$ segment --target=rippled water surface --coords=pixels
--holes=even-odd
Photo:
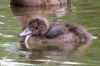
[[[68,9],[67,7],[57,7],[39,8],[18,8],[10,8],[9,4],[9,0],[0,0],[0,66],[99,66],[100,64],[100,0],[73,0],[72,5],[72,7]],[[78,24],[86,28],[90,33],[98,38],[89,43],[88,47],[80,48],[80,50],[79,51],[73,50],[69,51],[69,49],[62,48],[64,49],[62,50],[57,50],[61,47],[55,48],[57,47],[47,47],[47,49],[36,48],[36,49],[32,51],[28,51],[27,49],[23,49],[19,47],[24,47],[20,37],[18,36],[22,29],[23,28],[25,27],[25,24],[27,24],[27,21],[29,18],[37,16],[41,16],[41,15],[48,18],[49,20],[53,21],[62,21],[62,20],[66,22]]]

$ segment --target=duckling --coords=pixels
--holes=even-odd
[[[28,43],[32,43],[33,41],[33,43],[42,44],[46,43],[47,44],[52,44],[50,43],[54,44],[58,44],[57,43],[61,44],[65,43],[63,44],[71,43],[78,44],[80,46],[85,44],[92,39],[92,35],[86,31],[87,30],[77,25],[68,23],[58,23],[54,22],[56,23],[51,23],[49,24],[48,20],[44,18],[35,18],[31,20],[28,25],[26,29],[20,34],[18,35],[22,36],[26,36],[25,41],[25,43],[29,49]]]

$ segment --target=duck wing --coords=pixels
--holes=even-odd
[[[46,34],[46,37],[49,39],[51,39],[61,35],[64,34],[65,26],[63,25],[54,25],[56,26],[52,26],[51,29],[50,27]]]

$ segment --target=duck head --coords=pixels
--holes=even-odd
[[[29,34],[38,36],[39,35],[44,35],[47,31],[49,27],[48,21],[46,19],[42,18],[36,18],[32,19],[29,23],[27,27],[23,32],[18,35],[21,36],[25,36],[29,35]]]

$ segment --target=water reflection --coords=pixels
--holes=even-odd
[[[53,7],[49,6],[51,7],[36,7],[38,8],[32,7],[19,7],[21,8],[17,7],[11,7],[12,13],[13,11],[14,15],[18,16],[18,19],[22,27],[22,30],[25,29],[29,21],[33,18],[37,16],[42,16],[43,17],[50,18],[56,20],[57,17],[60,17],[65,15],[66,11],[66,7],[65,6],[59,7],[61,6],[51,6]],[[54,18],[55,18],[56,19],[54,19]]]
[[[27,15],[33,16],[31,15],[35,16],[38,15],[47,16],[51,15],[51,16],[55,15],[55,16],[58,14],[62,14],[64,15],[62,16],[66,15],[62,13],[64,13],[67,8],[66,6],[61,6],[63,7],[59,6],[49,6],[47,7],[11,7],[12,12],[17,16],[29,16]],[[63,15],[59,15],[61,16]],[[55,14],[55,13],[56,13],[56,14]]]
[[[3,66],[33,66],[35,64],[31,64],[25,63],[15,62],[14,59],[2,58],[4,59],[0,60],[1,65],[0,63],[0,65]],[[87,65],[83,63],[73,62],[68,62],[70,61],[66,62],[68,61],[64,62],[57,61],[47,60],[36,60],[39,62],[40,61],[41,64],[41,61],[50,62],[54,63],[52,62],[60,64],[62,66],[66,66],[67,64],[67,66],[80,65]],[[39,66],[39,65],[38,64],[38,66]]]
[[[7,52],[5,56],[0,60],[1,65],[4,66],[4,65],[9,66],[16,66],[14,65],[23,66],[30,66],[34,64],[43,64],[50,63],[54,63],[62,65],[66,65],[70,66],[75,65],[85,65],[85,63],[81,63],[77,62],[66,61],[66,59],[64,62],[64,59],[67,55],[67,57],[72,54],[73,54],[73,52],[77,50],[73,49],[75,50],[68,49],[68,47],[64,48],[58,47],[53,47],[55,46],[49,47],[51,46],[45,47],[41,46],[41,48],[37,48],[36,46],[36,49],[30,51],[29,49],[29,51],[22,47],[23,48],[19,47],[22,46],[18,43],[12,42],[8,42],[6,43],[5,43],[1,45],[0,46],[0,47],[4,47],[6,52]],[[8,56],[13,54],[14,53],[16,55],[20,55],[18,56],[23,58],[22,62],[19,58],[18,62],[16,62],[16,59],[9,59]]]

